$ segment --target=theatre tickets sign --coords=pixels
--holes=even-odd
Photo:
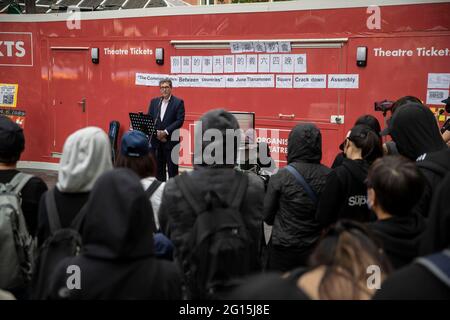
[[[0,32],[0,66],[33,66],[33,56],[32,37],[32,33],[28,32]]]

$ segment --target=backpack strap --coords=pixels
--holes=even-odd
[[[237,184],[238,182],[237,188],[235,188],[236,192],[234,199],[227,203],[231,203],[231,207],[234,208],[239,209],[242,202],[246,194],[248,183],[248,177],[247,175],[240,172],[241,177],[236,180],[238,180]]]
[[[158,180],[154,180],[150,185],[145,191],[145,192],[149,199],[159,187],[162,183],[162,182]]]
[[[86,211],[84,207],[84,205],[77,214],[73,220],[71,224],[70,228],[75,230],[79,232],[81,228],[81,226],[84,220],[85,214],[86,216]]]
[[[317,202],[317,196],[315,192],[313,191],[309,185],[305,180],[298,170],[291,165],[287,165],[286,168],[296,179],[299,184],[302,185],[303,188],[310,198],[314,203],[315,205]]]
[[[204,209],[201,204],[202,203],[198,201],[190,190],[195,190],[195,188],[189,178],[188,173],[186,173],[176,177],[175,181],[178,186],[180,189],[185,199],[194,210],[195,214],[197,215],[201,214],[204,210]]]
[[[45,203],[47,211],[47,215],[48,217],[51,234],[60,229],[61,229],[61,224],[56,204],[54,189],[49,189],[51,190],[48,190],[45,196]]]
[[[20,193],[23,188],[33,176],[32,175],[19,172],[13,178],[9,183],[7,183],[9,189],[7,190],[13,192],[16,194]]]
[[[446,285],[450,288],[450,250],[446,249],[441,252],[437,253],[424,257],[418,258],[415,262],[423,266]]]

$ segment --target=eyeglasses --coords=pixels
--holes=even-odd
[[[160,86],[160,90],[168,90],[172,88],[168,86],[162,86],[161,88]]]

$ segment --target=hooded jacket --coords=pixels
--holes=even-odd
[[[83,249],[79,256],[63,260],[57,269],[56,278],[53,283],[53,296],[57,298],[82,299],[177,299],[181,298],[181,283],[177,268],[173,263],[157,259],[154,255],[153,226],[153,214],[151,206],[136,174],[128,169],[116,169],[105,173],[100,177],[94,187],[84,208],[85,216],[82,231]],[[68,275],[65,268],[70,265],[78,265],[81,271],[81,290],[64,290]]]
[[[175,247],[175,258],[185,272],[189,269],[188,256],[193,251],[188,242],[196,219],[196,214],[184,197],[176,182],[182,177],[178,176],[166,182],[159,214],[161,229],[172,241]],[[196,153],[196,164],[193,171],[188,173],[191,183],[195,186],[193,190],[198,198],[205,198],[208,192],[214,192],[222,202],[228,202],[232,193],[237,191],[232,188],[236,179],[244,173],[234,169],[235,160],[225,163],[216,163],[212,155],[202,151],[203,155]],[[244,222],[247,228],[252,244],[255,248],[254,252],[258,252],[260,242],[262,238],[262,215],[264,191],[264,186],[262,180],[254,174],[249,173],[247,190],[242,202],[240,211]],[[212,110],[200,118],[202,130],[215,129],[223,133],[228,129],[238,129],[239,126],[234,116],[224,110]],[[195,147],[207,151],[213,149],[204,149],[213,146],[222,151],[224,146],[215,139],[214,142],[204,141],[196,135]],[[250,257],[253,271],[260,269],[259,257]]]
[[[449,171],[439,185],[436,190],[431,203],[428,222],[427,223],[427,227],[421,239],[420,250],[421,255],[426,255],[434,253],[450,247],[450,205],[448,197],[450,186],[450,171]]]
[[[428,218],[429,214],[431,201],[437,187],[441,182],[447,172],[450,172],[450,148],[446,147],[440,151],[424,154],[416,162],[418,167],[425,177],[427,182],[422,196],[418,204],[415,206],[414,211],[419,213]]]
[[[59,191],[71,193],[85,192],[89,192],[92,188],[96,180],[101,174],[107,170],[112,169],[111,152],[111,148],[108,137],[102,129],[95,127],[87,127],[77,131],[68,137],[64,145],[62,157],[60,163],[60,168],[58,174],[58,181],[56,185]]]
[[[397,216],[393,216],[387,219],[381,220],[368,224],[369,228],[373,231],[375,236],[381,241],[382,246],[390,261],[395,270],[408,264],[419,255],[419,245],[420,237],[425,228],[425,219],[419,214],[408,214],[410,215]]]
[[[316,217],[319,223],[324,226],[328,226],[340,219],[345,218],[363,222],[368,222],[376,219],[371,213],[367,206],[367,190],[365,180],[367,176],[369,165],[367,161],[363,160],[352,160],[344,157],[342,165],[337,167],[328,175],[326,183],[319,202]]]
[[[273,226],[272,235],[272,245],[302,249],[308,249],[315,245],[320,235],[320,227],[315,218],[316,205],[291,173],[286,170],[282,169],[270,179],[264,203],[264,212],[265,222]],[[314,124],[300,124],[293,128],[288,138],[288,164],[295,168],[319,197],[325,185],[326,177],[331,170],[319,163],[322,156],[321,143],[321,133]]]
[[[79,212],[88,199],[89,193],[98,177],[106,171],[112,169],[111,154],[111,149],[109,139],[107,135],[102,129],[95,127],[87,127],[77,131],[68,137],[64,145],[56,187],[53,191],[62,227],[64,228],[69,227],[74,218]],[[42,196],[39,206],[37,236],[39,246],[47,239],[50,234],[47,209],[45,202],[46,193]]]
[[[398,108],[392,117],[389,124],[389,132],[400,154],[414,161],[423,154],[438,151],[444,149],[446,145],[442,138],[435,118],[432,112],[426,107],[418,103],[411,102]]]

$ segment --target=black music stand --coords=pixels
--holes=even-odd
[[[133,130],[137,130],[142,132],[148,136],[150,139],[153,135],[157,134],[156,133],[154,124],[153,119],[150,115],[141,112],[137,113],[129,113],[129,115]]]

